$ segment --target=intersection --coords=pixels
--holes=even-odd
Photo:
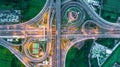
[[[118,23],[112,23],[105,20],[98,15],[90,6],[86,0],[79,0],[77,1],[67,0],[63,2],[60,1],[62,0],[47,0],[46,4],[45,5],[41,11],[39,12],[37,16],[30,20],[26,22],[18,24],[8,25],[0,25],[0,44],[10,50],[10,52],[14,54],[26,67],[41,67],[38,65],[47,65],[50,67],[65,67],[66,61],[66,56],[70,48],[76,44],[76,43],[81,42],[85,40],[92,39],[94,40],[98,38],[120,38],[120,24]],[[46,51],[45,51],[43,56],[41,57],[37,57],[37,58],[30,55],[28,48],[29,48],[28,44],[33,43],[39,42],[41,41],[45,41],[47,42]],[[25,40],[22,44],[22,52],[14,48],[14,44],[13,46],[12,43],[5,41],[4,38],[24,38]],[[62,48],[63,44],[61,41],[63,39],[67,39],[71,41],[68,43],[64,43],[66,44],[64,48]],[[42,63],[47,60],[46,64]],[[90,19],[86,19],[89,15]],[[91,23],[91,25],[93,24],[95,26],[90,26]],[[52,61],[51,59],[52,57]],[[48,65],[47,63],[48,61]],[[62,20],[63,19],[65,20]]]

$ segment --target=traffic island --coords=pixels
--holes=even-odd
[[[62,8],[62,19],[61,26],[64,27],[75,27],[80,26],[85,19],[86,14],[84,10],[80,4],[74,2],[70,2],[66,5],[63,5]],[[72,5],[73,4],[75,5]],[[81,7],[80,8],[80,6],[81,6]]]
[[[34,58],[41,58],[45,55],[47,43],[46,41],[38,41],[40,42],[36,41],[34,41],[28,44],[27,53],[28,55]]]

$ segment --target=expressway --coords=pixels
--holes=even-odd
[[[65,8],[65,9],[73,5],[74,4],[76,6],[81,7],[86,13],[87,11],[87,14],[92,18],[90,19],[94,19],[95,20],[97,25],[98,25],[102,28],[106,29],[110,29],[119,30],[120,26],[120,24],[119,23],[115,23],[109,22],[100,17],[90,6],[87,2],[86,0],[80,0],[80,2],[70,1],[65,2],[63,5]],[[63,8],[62,10],[64,10]],[[65,5],[64,6],[64,4],[65,4]]]
[[[31,26],[30,25],[30,24],[38,22],[41,18],[42,19],[45,12],[49,10],[48,9],[50,5],[52,2],[49,0],[47,0],[45,5],[41,11],[39,12],[37,16],[26,22],[18,24],[10,25],[0,25],[0,37],[2,38],[6,37],[4,38],[9,37],[16,37],[21,36],[19,37],[25,38],[27,33],[29,36],[29,37],[33,36],[34,37],[38,37],[39,34],[39,37],[42,37],[40,36],[41,34],[44,35],[41,33],[46,32],[41,28],[37,29],[39,28],[35,28]]]
[[[55,4],[57,5],[55,5],[56,11],[56,25],[57,31],[56,29],[57,33],[56,38],[56,45],[57,49],[56,53],[57,51],[57,55],[56,58],[57,58],[56,65],[57,63],[56,67],[61,67],[61,50],[60,46],[61,48],[60,43],[60,29],[61,25],[60,27],[61,23],[61,0],[57,0]]]
[[[61,58],[62,56],[61,60],[62,59],[61,63],[61,67],[65,67],[66,56],[70,48],[77,43],[88,39],[92,39],[103,38],[120,38],[120,24],[116,23],[112,23],[105,20],[100,17],[89,5],[86,0],[78,0],[81,2],[70,1],[66,1],[64,2],[63,7],[64,5],[64,4],[68,6],[65,6],[65,9],[66,8],[74,4],[77,4],[77,6],[83,8],[91,18],[92,19],[93,19],[92,23],[93,23],[100,27],[100,32],[96,34],[88,33],[90,34],[86,33],[88,34],[80,33],[76,34],[78,33],[74,34],[74,32],[72,35],[72,32],[68,33],[65,33],[61,34],[61,38],[66,38],[70,39],[74,38],[74,40],[72,40],[64,50],[61,50]],[[85,30],[85,28],[86,27],[84,27],[87,22],[83,24],[82,29]],[[81,29],[80,31],[76,31],[78,32],[82,32]],[[86,29],[88,32],[89,30]],[[85,32],[87,31],[83,31]],[[102,30],[103,29],[105,30]]]
[[[26,29],[18,29],[20,30],[14,29],[1,29],[0,32],[0,37],[3,38],[7,36],[10,37],[18,36],[18,37],[22,36],[20,37],[29,37],[27,36],[35,37],[39,35],[39,37],[43,37],[42,36],[43,35],[44,37],[45,33],[45,27],[37,28],[31,28],[27,27]],[[40,35],[41,35],[41,36],[40,36]]]
[[[82,3],[83,7],[89,15],[90,17],[96,21],[96,25],[97,24],[101,27],[105,29],[110,29],[119,30],[120,28],[120,24],[119,23],[115,23],[109,22],[100,17],[89,5],[86,0],[80,0],[80,3]],[[79,3],[78,2],[78,4],[79,4]]]
[[[1,39],[0,40],[0,45],[1,45],[9,49],[19,60],[24,63],[26,67],[30,67],[30,62],[37,63],[42,61],[46,59],[47,58],[49,53],[48,54],[49,48],[49,44],[52,40],[50,39],[55,38],[56,53],[55,57],[57,60],[52,62],[56,62],[57,63],[52,65],[56,67],[65,67],[66,56],[69,49],[75,44],[79,42],[83,41],[87,39],[105,38],[120,38],[120,24],[116,23],[111,23],[107,21],[106,21],[97,15],[97,14],[89,5],[85,0],[81,0],[78,2],[67,0],[62,3],[63,7],[62,9],[61,8],[61,0],[56,0],[55,4],[54,5],[56,6],[53,6],[53,0],[47,0],[47,1],[44,7],[40,13],[35,17],[32,19],[24,23],[17,24],[13,25],[0,25],[0,38],[16,37],[20,36],[19,37],[25,38],[30,37],[30,39],[25,42],[22,47],[23,47],[23,52],[24,50],[25,55],[24,55],[18,51],[14,49],[13,48],[10,43],[7,42]],[[71,6],[76,6],[82,9],[83,12],[88,14],[93,20],[90,21],[100,27],[100,32],[96,34],[91,33],[91,32],[88,34],[83,33],[90,30],[86,30],[85,32],[85,27],[84,27],[87,22],[85,22],[82,27],[83,31],[82,30],[76,31],[69,31],[68,28],[65,32],[63,29],[61,31],[61,9],[62,10],[65,10],[70,7],[73,7]],[[47,49],[44,56],[39,58],[34,58],[29,55],[28,50],[28,44],[34,40],[38,38],[43,38],[41,37],[46,37],[48,42]],[[36,23],[43,18],[44,13],[48,11],[49,12],[49,16],[47,22],[48,22],[47,27],[43,28],[36,28],[31,26],[31,24]],[[61,50],[60,39],[62,38],[66,38],[70,39],[74,38],[64,50]],[[56,20],[56,30],[52,30],[52,23],[55,16]],[[82,24],[82,22],[84,22],[85,18],[86,17],[83,17],[83,21],[75,25],[78,26]],[[55,7],[55,11],[53,8],[51,7]],[[55,34],[51,34],[54,32],[55,32]],[[25,59],[26,57],[27,61],[25,61]],[[104,29],[105,31],[101,30]],[[65,33],[68,32],[70,33]],[[62,11],[64,12],[66,11]],[[56,13],[56,17],[55,15]]]
[[[44,56],[36,58],[32,57],[29,53],[28,48],[30,42],[34,42],[32,41],[36,39],[34,38],[35,39],[31,38],[28,40],[27,41],[27,42],[23,44],[23,48],[26,56],[28,57],[31,62],[35,62],[35,63],[43,61],[48,57],[49,46],[50,46],[48,42],[47,44],[46,51],[44,55]]]
[[[11,25],[0,25],[0,38],[4,38],[5,36],[5,38],[12,37],[21,37],[25,38],[30,37],[34,39],[35,38],[37,38],[46,37],[44,36],[48,37],[45,35],[46,30],[45,29],[45,28],[40,27],[42,28],[36,28],[31,26],[31,24],[35,23],[42,19],[45,12],[48,12],[46,11],[51,10],[49,9],[50,5],[50,4],[54,3],[50,0],[47,0],[47,1],[44,7],[39,13],[37,16],[30,20],[24,23],[17,24]],[[12,44],[5,41],[1,39],[0,40],[0,45],[1,45],[9,49],[26,67],[31,67],[30,64],[30,62],[39,62],[44,60],[48,57],[49,45],[47,45],[47,51],[46,49],[47,53],[46,51],[45,56],[40,59],[30,58],[27,54],[25,56],[24,54],[19,52],[19,51],[14,49],[12,46]],[[26,54],[26,46],[27,48],[28,43],[30,43],[30,41],[28,41],[26,45],[22,46],[25,48],[24,50]]]
[[[66,36],[67,36],[71,37],[69,38],[74,37],[75,39],[71,41],[65,49],[66,50],[63,50],[61,54],[62,54],[62,58],[61,65],[64,65],[60,67],[65,67],[66,56],[70,48],[77,43],[88,39],[92,39],[103,38],[120,38],[120,34],[105,34],[93,35],[94,34],[84,36],[83,34],[77,34],[79,35],[74,34],[72,35],[60,35],[66,38]]]
[[[5,27],[10,26],[17,26],[18,27],[22,25],[25,26],[23,25],[27,25],[38,22],[41,18],[42,20],[42,17],[44,14],[48,9],[51,3],[52,3],[51,0],[47,0],[46,3],[41,11],[33,18],[28,21],[27,21],[23,23],[16,24],[12,25],[0,25],[0,27],[3,26],[7,26]]]
[[[79,26],[84,22],[86,17],[86,13],[82,7],[81,9],[82,5],[83,4],[77,4],[71,1],[67,3],[66,1],[66,4],[64,3],[61,9],[62,11],[61,16],[62,14],[62,17],[66,15],[66,11],[69,10],[71,9],[69,8],[77,8],[75,9],[79,10],[80,18],[79,16],[79,20],[78,18],[75,22],[74,20],[71,24],[73,25],[68,26],[67,24],[65,25],[66,24],[61,24],[62,28],[64,25],[65,29],[69,28],[74,28]],[[75,10],[74,10],[72,11],[77,11]],[[69,23],[69,22],[70,21],[66,22]],[[77,20],[77,24],[76,22]],[[66,17],[65,16],[65,18],[66,18]],[[67,27],[68,28],[66,28],[66,27]]]
[[[60,36],[63,38],[70,38],[68,39],[77,38],[82,38],[80,37],[84,38],[91,37],[95,38],[93,37],[98,38],[120,38],[120,34],[119,33],[117,34],[86,34],[88,35],[80,34],[64,34]]]
[[[29,64],[27,59],[25,60],[24,56],[25,58],[25,56],[21,54],[18,50],[14,49],[11,45],[13,45],[7,42],[2,39],[0,39],[0,45],[1,45],[5,47],[11,51],[11,53],[13,53],[23,64],[27,67],[31,67],[30,64]]]

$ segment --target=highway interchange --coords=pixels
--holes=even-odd
[[[55,44],[56,48],[53,48],[51,49],[57,51],[52,53],[54,54],[54,53],[56,54],[52,57],[57,59],[51,61],[52,65],[51,67],[65,67],[65,65],[66,57],[67,53],[71,47],[77,43],[88,39],[105,38],[120,38],[120,24],[118,23],[112,23],[105,20],[100,17],[89,5],[86,0],[78,0],[77,2],[75,1],[68,0],[61,2],[61,0],[47,0],[47,1],[44,7],[37,16],[30,20],[24,23],[17,24],[11,25],[0,25],[0,45],[4,46],[5,47],[11,51],[26,67],[33,67],[33,65],[36,67],[39,63],[45,60],[49,57],[49,53],[50,49],[49,46],[53,44],[50,44],[53,38],[55,40]],[[63,31],[64,30],[62,27],[61,22],[62,22],[61,20],[63,16],[61,15],[65,13],[61,13],[64,12],[65,12],[66,9],[70,7],[77,7],[81,8],[84,12],[85,13],[86,13],[84,17],[81,22],[73,26],[67,26],[69,27]],[[27,50],[28,44],[34,40],[41,39],[43,39],[44,37],[47,41],[47,45],[48,44],[46,48],[47,48],[44,56],[39,58],[34,58],[30,56],[29,55]],[[25,38],[25,42],[22,45],[24,53],[22,53],[19,51],[15,49],[14,49],[12,44],[2,39],[3,38],[12,38],[10,37],[17,38],[15,37]],[[45,28],[41,27],[37,28],[33,26],[31,26],[31,24],[35,24],[39,22],[39,21],[43,19],[43,16],[47,11],[49,15],[47,21],[47,25]],[[67,48],[61,49],[61,42],[60,40],[65,38],[68,39],[74,39],[65,47]],[[91,32],[91,30],[95,30],[93,29],[86,29],[86,26],[89,22],[97,25],[99,29]],[[77,27],[77,25],[80,26],[81,24],[81,28],[80,29],[76,31],[72,30],[70,33],[68,28],[72,28]],[[51,30],[53,29],[52,26],[54,18],[56,19],[56,30]],[[85,20],[85,18],[87,14],[90,16],[91,20]],[[55,32],[55,34],[52,34],[52,32]],[[89,32],[89,33],[87,32],[88,30]],[[66,28],[65,26],[64,28]],[[82,23],[83,22],[85,23]],[[27,39],[28,38],[30,39]],[[54,63],[55,62],[57,63]]]

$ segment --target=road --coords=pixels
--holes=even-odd
[[[81,0],[78,2],[67,0],[62,3],[61,2],[61,0],[56,0],[56,1],[53,6],[53,0],[47,0],[47,2],[42,10],[37,16],[30,20],[24,23],[17,24],[13,25],[0,25],[0,38],[17,37],[21,37],[26,38],[30,37],[30,39],[26,41],[23,45],[23,50],[24,48],[25,55],[24,55],[18,51],[14,49],[13,48],[10,43],[7,42],[1,39],[0,40],[0,45],[1,45],[9,49],[19,60],[24,63],[26,67],[30,67],[30,62],[37,63],[44,60],[49,56],[48,54],[49,48],[49,44],[48,46],[47,44],[47,49],[44,56],[40,58],[34,58],[29,55],[27,48],[29,43],[38,38],[46,37],[47,39],[48,44],[53,40],[50,39],[55,38],[56,54],[57,55],[54,55],[57,60],[52,62],[56,62],[57,63],[52,65],[56,67],[65,67],[65,61],[67,53],[72,46],[77,43],[83,41],[87,39],[105,38],[120,38],[120,24],[116,23],[111,23],[101,18],[89,5],[85,0]],[[85,24],[88,22],[86,22],[83,24],[81,29],[76,31],[70,31],[66,26],[66,28],[64,31],[61,27],[61,10],[63,10],[64,13],[65,11],[68,7],[73,7],[71,6],[76,6],[82,9],[83,12],[86,13],[85,16],[88,14],[93,20],[88,21],[91,22],[95,24],[100,27],[98,32],[100,33],[95,34],[91,32],[87,33],[86,32],[91,30],[86,29]],[[31,24],[35,23],[44,18],[41,16],[43,16],[45,12],[49,12],[49,16],[47,22],[47,27],[43,28],[36,28],[31,26]],[[73,39],[65,49],[61,50],[60,39],[62,38]],[[54,17],[56,18],[56,29],[52,28],[52,25]],[[70,27],[75,27],[80,25],[83,23],[81,22],[75,25]],[[61,4],[62,4],[63,8],[61,8]],[[83,21],[85,18],[84,16]],[[55,8],[55,9],[52,8],[56,7]],[[82,28],[83,30],[83,31],[81,30]],[[27,59],[27,61],[24,60]]]
[[[74,4],[79,7],[81,7],[85,10],[83,11],[86,11],[89,16],[97,22],[96,24],[105,29],[110,29],[119,30],[120,26],[120,24],[119,23],[115,23],[109,22],[100,17],[90,6],[86,1],[87,0],[80,0],[80,2],[70,1],[71,2],[67,2],[63,3],[66,5],[66,8],[71,6]],[[72,5],[70,5],[71,3]]]
[[[6,36],[18,36],[19,37],[19,36],[25,37],[25,36],[27,37],[27,36],[32,36],[34,37],[39,35],[43,36],[43,35],[45,35],[45,28],[44,27],[43,28],[27,28],[25,29],[24,30],[22,29],[21,30],[19,29],[18,31],[17,29],[11,29],[10,31],[9,29],[2,29],[0,30],[0,37],[6,37]],[[26,35],[28,35],[26,36]]]
[[[61,9],[62,11],[61,15],[64,16],[65,16],[66,10],[69,10],[71,6],[72,7],[76,7],[79,8],[79,14],[83,16],[79,17],[79,19],[77,20],[80,20],[76,22],[79,22],[77,23],[73,21],[72,23],[76,23],[77,24],[73,24],[70,26],[64,24],[62,24],[62,28],[63,26],[64,25],[65,28],[63,29],[72,28],[74,28],[80,26],[85,19],[86,18],[86,14],[83,8],[81,8],[82,6],[82,4],[78,3],[80,4],[77,4],[72,1],[68,2],[69,1],[65,1],[64,4]],[[68,21],[68,23],[69,23],[69,22]],[[67,27],[68,28],[66,28],[66,27]]]
[[[0,38],[17,37],[18,36],[19,37],[23,37],[28,38],[26,37],[37,38],[44,37],[45,35],[45,29],[41,28],[36,28],[29,25],[37,22],[42,19],[43,14],[47,11],[48,11],[48,9],[50,5],[51,4],[52,4],[51,0],[47,0],[46,4],[45,5],[42,10],[41,10],[37,16],[30,20],[26,22],[18,24],[10,25],[0,25]],[[1,42],[0,46],[1,45],[9,49],[22,63],[23,61],[23,63],[26,67],[30,67],[30,61],[35,62],[39,60],[39,62],[44,60],[47,58],[47,54],[48,54],[46,51],[46,55],[41,59],[37,59],[37,60],[33,58],[29,58],[28,56],[24,55],[17,50],[16,50],[11,46],[12,44],[5,41],[1,39],[0,40],[0,44]],[[48,48],[47,46],[47,50],[48,52]]]
[[[24,60],[25,55],[24,57],[19,51],[14,49],[11,45],[11,44],[1,39],[0,40],[0,45],[4,46],[5,47],[11,51],[23,64],[27,67],[31,67],[29,63],[25,61]]]
[[[49,6],[50,6],[51,2],[51,0],[46,0],[46,3],[41,11],[33,18],[23,23],[16,24],[12,25],[0,25],[0,27],[3,26],[7,27],[8,26],[17,26],[18,27],[22,25],[22,26],[27,25],[38,22],[41,18],[42,20],[42,17],[46,11],[47,11]]]
[[[109,22],[100,17],[89,5],[86,0],[80,0],[80,3],[82,3],[83,7],[85,10],[89,15],[89,16],[97,22],[96,24],[97,24],[101,27],[105,29],[110,29],[119,30],[120,28],[120,24],[119,23],[115,23]],[[79,3],[78,2],[78,4],[79,4]]]
[[[56,56],[57,60],[57,66],[55,67],[61,67],[61,50],[60,46],[61,48],[60,43],[60,29],[61,25],[60,27],[61,19],[61,0],[56,0],[56,4],[55,2],[56,6],[55,4],[56,10],[56,25],[57,31],[56,29],[57,33],[56,38],[56,43],[57,47],[56,45],[57,49],[57,58]]]
[[[76,38],[70,42],[67,47],[65,48],[65,50],[62,51],[62,58],[63,60],[61,61],[62,62],[62,65],[64,65],[64,66],[61,66],[61,67],[65,67],[65,62],[66,60],[65,59],[66,59],[66,56],[70,48],[77,43],[88,39],[97,39],[97,38],[120,38],[120,34],[100,34],[97,36],[92,34],[91,35],[86,35],[85,37],[83,34],[78,34],[78,35],[74,34],[73,35],[64,35],[64,36],[69,36],[69,37],[67,37],[68,39],[69,37],[73,37]],[[63,35],[62,36],[63,36]],[[66,38],[66,37],[65,38]]]
[[[28,49],[29,43],[35,40],[35,38],[33,39],[34,38],[30,38],[27,42],[23,44],[23,47],[25,54],[29,59],[29,61],[37,63],[40,62],[44,61],[48,56],[49,46],[49,44],[47,44],[46,51],[44,54],[44,56],[36,58],[32,57],[29,53]]]
[[[77,43],[88,39],[92,39],[103,38],[120,38],[120,24],[116,23],[112,23],[105,20],[100,17],[89,5],[86,1],[87,0],[80,0],[80,2],[70,1],[65,3],[64,1],[64,4],[68,6],[65,6],[67,8],[68,7],[74,4],[77,4],[75,5],[84,9],[84,11],[86,11],[88,15],[92,18],[94,22],[92,22],[101,28],[105,30],[101,30],[100,28],[100,32],[96,34],[88,33],[90,34],[86,33],[88,34],[80,33],[76,34],[78,33],[73,33],[74,32],[76,31],[74,31],[73,32],[72,31],[68,33],[65,33],[61,34],[61,38],[66,38],[70,39],[74,38],[74,41],[73,39],[63,51],[62,49],[61,55],[62,53],[62,57],[61,60],[62,58],[61,64],[62,66],[60,67],[65,67],[66,56],[70,48]],[[83,23],[82,29],[85,29],[84,25]],[[82,32],[81,30],[77,31],[75,32]],[[90,31],[86,29],[86,31],[84,31],[84,32],[88,31]],[[67,31],[69,31],[68,29]],[[65,30],[64,32],[66,32]]]

